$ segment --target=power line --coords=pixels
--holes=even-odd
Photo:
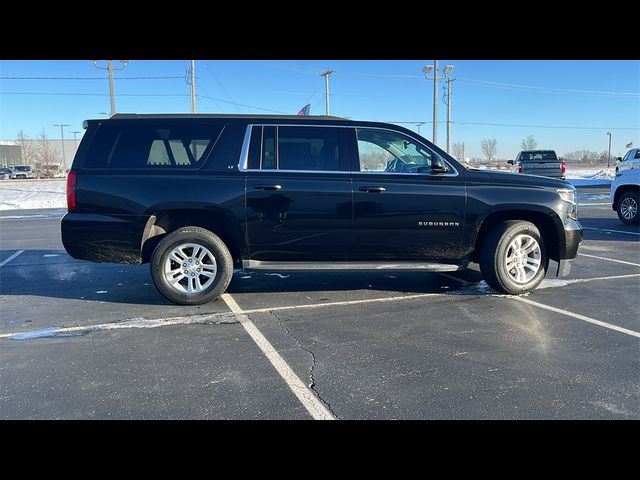
[[[224,100],[206,95],[202,95],[198,94],[197,97],[207,98],[213,101],[232,104],[239,106],[245,107],[246,108],[250,108],[258,110],[270,112],[284,114],[286,115],[291,113],[289,113],[260,107],[229,101]]]
[[[499,82],[473,79],[462,77],[457,77],[458,80],[469,83],[498,88],[515,89],[526,89],[548,93],[564,93],[582,95],[627,96],[640,97],[640,93],[636,92],[616,92],[608,91],[586,90],[573,89],[550,87],[546,87]]]
[[[486,126],[505,127],[541,128],[568,129],[602,130],[640,130],[640,127],[601,127],[579,126],[555,125],[537,125],[515,124],[498,123],[476,122],[454,121],[450,123],[461,125],[461,126],[468,125]],[[415,124],[419,121],[384,121],[385,123],[402,124]],[[428,124],[432,124],[432,121],[420,121],[420,123]],[[439,124],[447,123],[444,121],[438,121]]]
[[[218,78],[214,75],[212,70],[210,68],[209,64],[205,60],[205,66],[208,72],[216,82],[219,86],[225,95],[235,104],[235,100],[227,90]],[[237,105],[235,105],[236,110],[240,113],[240,110]]]
[[[5,80],[104,80],[104,77],[17,77],[1,76],[0,79]],[[180,79],[184,77],[180,76],[149,76],[147,77],[118,77],[118,81],[123,80],[155,80],[176,79]]]
[[[71,93],[51,92],[14,92],[12,91],[6,92],[2,91],[0,95],[33,95],[56,96],[109,96],[109,93],[81,93],[75,92]],[[130,94],[122,93],[117,96],[127,96],[134,97],[138,96],[143,97],[155,97],[153,96],[162,97],[172,97],[189,96],[189,94],[172,94],[168,93],[146,94],[142,93],[138,94]]]

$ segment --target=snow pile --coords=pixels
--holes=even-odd
[[[584,168],[573,168],[569,166],[567,169],[567,177],[570,179],[581,179],[604,180],[613,180],[615,177],[615,167],[604,168],[600,167]]]
[[[66,208],[66,183],[65,179],[48,179],[44,180],[0,180],[0,210],[34,209],[53,208]]]

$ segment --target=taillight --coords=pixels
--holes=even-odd
[[[565,174],[566,172],[566,163],[567,162],[563,161],[561,163],[561,173]]]
[[[522,173],[522,164],[519,164],[518,167],[518,173]]]
[[[75,210],[76,206],[76,184],[77,176],[75,171],[69,170],[67,178],[66,190],[67,202],[67,208],[69,212]]]

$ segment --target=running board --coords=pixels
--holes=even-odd
[[[467,264],[450,264],[427,262],[333,262],[329,263],[315,262],[290,262],[243,260],[242,265],[244,270],[268,270],[291,271],[340,271],[363,270],[367,271],[384,270],[420,270],[434,272],[449,272],[463,270],[467,268]]]

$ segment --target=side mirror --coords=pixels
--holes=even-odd
[[[446,173],[450,170],[449,169],[446,163],[442,158],[438,156],[434,156],[432,160],[432,164],[431,167],[432,174],[442,174]]]
[[[509,160],[506,162],[510,165],[514,165],[514,160]]]
[[[618,161],[622,161],[622,157],[615,157],[615,160]]]

